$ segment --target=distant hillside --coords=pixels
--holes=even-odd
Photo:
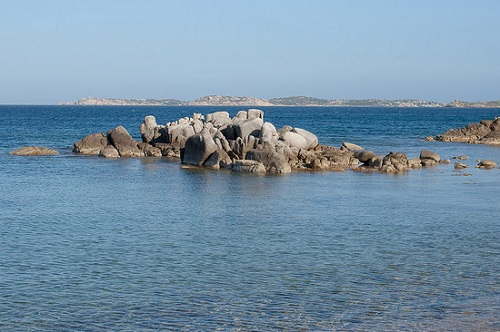
[[[447,107],[468,108],[500,108],[500,101],[496,101],[476,102],[467,102],[456,100],[455,100],[445,106]]]
[[[174,99],[131,99],[109,98],[101,98],[85,97],[87,98],[82,98],[75,102],[71,103],[60,103],[66,105],[99,105],[126,106],[124,105],[133,106],[178,106],[186,104],[186,102]]]
[[[394,100],[376,99],[354,100],[332,100],[301,96],[295,96],[297,97],[275,98],[268,101],[277,106],[329,106],[374,107],[441,107],[445,104],[430,101],[416,100],[412,99]]]
[[[272,106],[274,105],[267,100],[258,98],[250,97],[240,97],[228,96],[213,95],[209,96],[203,97],[187,103],[187,105],[194,106]]]
[[[330,106],[330,100],[316,98],[312,97],[300,96],[295,96],[293,97],[275,98],[269,99],[270,103],[277,106]]]
[[[80,99],[76,102],[62,103],[59,105],[83,105],[146,106],[252,106],[256,107],[263,106],[311,106],[332,107],[336,106],[353,107],[457,107],[468,108],[466,107],[489,108],[500,108],[500,101],[478,102],[465,102],[456,100],[448,104],[422,100],[410,99],[391,100],[383,99],[348,100],[344,99],[325,99],[303,96],[295,96],[278,98],[274,98],[267,100],[263,98],[213,95],[197,98],[192,101],[183,101],[175,99],[131,99],[109,98],[99,98],[89,97]]]

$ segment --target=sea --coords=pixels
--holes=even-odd
[[[289,125],[316,133],[321,144],[339,147],[347,140],[383,156],[392,151],[406,153],[409,158],[417,157],[422,149],[432,150],[452,163],[395,175],[357,172],[296,172],[286,175],[255,175],[183,167],[178,160],[163,158],[132,158],[110,159],[72,154],[72,145],[90,133],[105,132],[121,124],[139,141],[139,126],[146,115],[154,115],[159,125],[198,113],[206,114],[224,109],[233,116],[244,107],[21,106],[2,105],[0,115],[0,331],[500,331],[500,169],[476,169],[477,160],[490,159],[500,165],[500,147],[426,141],[422,138],[500,115],[500,109],[421,108],[263,107],[264,119],[278,127]],[[59,155],[31,157],[10,155],[11,151],[28,144],[58,149]],[[455,172],[453,156],[467,155],[469,168]]]

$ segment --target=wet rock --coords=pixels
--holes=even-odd
[[[59,153],[55,150],[50,148],[45,147],[33,146],[24,146],[26,147],[22,147],[10,152],[9,154],[21,156],[37,156],[52,155],[56,155]]]
[[[462,169],[469,168],[469,165],[458,162],[455,162],[454,164],[454,168],[457,169]]]
[[[461,156],[455,156],[451,159],[465,160],[469,159],[469,157],[464,155],[459,155]]]
[[[494,161],[490,160],[481,160],[477,163],[479,164],[475,167],[482,169],[492,169],[496,167],[496,163]]]
[[[427,168],[429,167],[433,167],[437,165],[438,165],[441,160],[440,155],[434,152],[427,150],[422,150],[419,157],[421,161],[422,166]]]
[[[233,163],[231,170],[235,172],[242,173],[257,173],[262,174],[266,173],[266,169],[264,165],[261,163],[256,161],[250,160],[238,160]]]

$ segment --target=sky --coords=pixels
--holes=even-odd
[[[295,96],[301,95],[329,99],[400,99],[407,98],[446,102],[456,99],[467,101],[500,100],[500,0],[420,0],[416,1],[388,0],[252,0],[0,0],[0,104],[54,104],[86,97],[179,99],[189,100],[208,95],[250,96],[264,98]]]

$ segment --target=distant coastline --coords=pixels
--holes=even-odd
[[[239,97],[231,96],[211,95],[195,99],[192,101],[185,101],[174,99],[136,99],[88,97],[79,99],[75,102],[65,102],[57,104],[59,105],[97,105],[120,106],[253,106],[257,107],[262,106],[305,106],[328,107],[342,106],[355,107],[437,107],[472,108],[500,108],[500,101],[470,102],[455,100],[449,103],[442,103],[430,101],[411,99],[400,99],[396,100],[378,99],[349,100],[343,99],[324,99],[302,96],[266,99],[251,97]]]

